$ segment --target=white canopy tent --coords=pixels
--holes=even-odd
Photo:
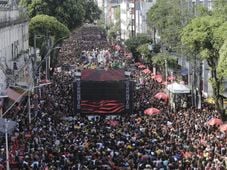
[[[186,86],[185,85],[174,82],[174,83],[167,85],[167,88],[171,93],[176,94],[185,94],[190,93],[190,89]]]

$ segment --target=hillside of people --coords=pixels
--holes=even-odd
[[[17,127],[13,133],[9,138],[9,157],[11,169],[36,170],[173,170],[177,169],[184,170],[223,170],[227,169],[227,129],[220,128],[224,122],[210,122],[213,120],[220,120],[221,116],[212,105],[203,103],[202,109],[188,108],[182,108],[175,112],[172,111],[166,100],[160,100],[154,97],[159,92],[165,93],[165,84],[158,81],[154,78],[150,67],[141,61],[140,63],[135,63],[131,55],[124,47],[119,44],[110,45],[107,40],[105,34],[98,28],[94,26],[86,26],[74,32],[64,43],[59,55],[59,62],[50,79],[51,83],[41,87],[39,93],[33,95],[31,99],[32,124],[29,124],[27,111],[28,107],[28,100],[27,96],[13,107],[6,116],[9,119],[17,122]],[[123,69],[131,71],[131,78],[136,84],[133,100],[133,114],[124,114],[108,117],[100,115],[91,119],[85,116],[75,115],[73,109],[73,82],[75,72],[84,69]],[[3,170],[6,164],[5,149],[5,138],[1,138],[0,162]],[[145,114],[144,111],[150,108],[155,108],[160,111],[155,114]],[[38,99],[38,106],[34,105]]]

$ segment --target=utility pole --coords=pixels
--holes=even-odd
[[[46,80],[50,79],[49,78],[49,75],[50,63],[50,52],[46,58]],[[51,47],[51,39],[49,34],[48,32],[47,39],[47,43],[48,51]]]
[[[134,22],[133,22],[133,14],[131,13],[131,36],[134,37],[134,29],[133,29]],[[132,12],[132,11],[131,11]]]
[[[5,150],[6,148],[6,170],[10,170],[9,161],[9,155],[8,140],[8,122],[5,118],[5,141],[6,145],[5,143],[6,147]]]
[[[197,82],[197,85],[198,89],[197,87],[198,91],[198,101],[197,108],[200,109],[201,109],[202,101],[201,102],[202,98],[201,100],[202,96],[201,91],[202,90],[201,86],[202,72],[202,63],[203,62],[199,61],[199,67],[198,68],[199,74]]]
[[[134,9],[133,11],[134,15],[134,21],[133,26],[134,24],[134,28],[133,33],[134,31],[134,36],[136,36],[136,0],[133,0],[134,6],[133,10]]]
[[[192,104],[195,108],[197,104],[195,103],[197,103],[196,90],[196,55],[194,52],[193,56],[194,54],[193,61],[192,76],[193,81],[192,82]]]
[[[197,105],[197,94],[196,81],[198,81],[198,78],[196,76],[197,68],[196,63],[197,65],[197,56],[196,52],[193,52],[193,68],[192,72],[193,70],[192,77],[193,78],[192,85],[192,102],[194,107],[198,106]],[[196,3],[195,5],[196,1],[194,0],[192,2],[193,17],[194,16],[196,16],[196,5],[195,7]]]
[[[36,86],[37,80],[37,74],[36,70],[37,66],[37,62],[36,47],[36,42],[37,36],[38,35],[34,34],[34,41],[33,39],[34,43],[33,41],[34,55],[34,59],[33,74],[34,86]]]
[[[28,112],[29,124],[31,124],[31,107],[30,109],[31,105],[30,107],[31,103],[31,90],[34,89],[34,110],[36,113],[38,106],[38,99],[37,94],[38,92],[36,88],[33,87],[36,87],[38,84],[38,78],[39,74],[38,76],[39,72],[37,70],[37,61],[36,46],[36,39],[38,38],[36,34],[34,36],[34,50],[35,48],[34,57],[34,64],[33,71],[34,69],[33,73],[34,83],[32,87],[29,87],[28,96]]]
[[[28,92],[28,116],[29,124],[31,124],[31,89],[29,89]],[[30,87],[29,86],[29,88],[30,88]]]
[[[165,58],[165,75],[166,83],[168,80],[168,71],[167,60]],[[166,85],[167,87],[167,84]]]
[[[130,3],[130,8],[131,22],[131,35],[132,37],[136,36],[136,0],[131,0]]]

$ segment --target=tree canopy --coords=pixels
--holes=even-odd
[[[186,6],[182,3],[184,1],[176,0],[169,1],[163,0],[158,0],[154,6],[150,8],[149,12],[148,13],[148,22],[151,27],[157,29],[160,36],[161,36],[161,40],[164,44],[169,46],[171,48],[175,48],[179,45],[180,39],[180,31],[186,21],[187,23],[187,15],[189,15],[187,11],[187,8],[183,8]]]
[[[176,57],[173,56],[167,53],[160,53],[156,54],[156,55],[152,57],[152,63],[156,65],[157,66],[158,66],[164,70],[165,64],[165,60],[166,60],[168,67],[172,68],[176,66],[177,64],[177,62]]]
[[[214,15],[218,17],[222,17],[226,19],[224,20],[227,20],[227,14],[226,16],[227,12],[227,4],[226,0],[217,0],[215,1],[214,2],[214,9],[212,13]]]
[[[197,55],[202,60],[206,60],[211,70],[211,76],[212,74],[211,81],[212,85],[217,108],[220,109],[221,107],[220,94],[223,77],[218,76],[217,72],[217,68],[220,55],[219,54],[222,45],[227,38],[227,29],[225,19],[220,17],[210,16],[205,16],[201,17],[198,17],[194,19],[183,29],[182,34],[182,43]]]
[[[220,54],[220,56],[217,69],[218,70],[218,74],[219,78],[227,78],[227,39],[221,48],[219,52]]]
[[[144,43],[146,44],[142,44],[137,47],[137,51],[142,55],[144,55],[144,57],[149,57],[149,56],[151,52],[149,49],[149,45],[151,44],[148,43]]]
[[[63,0],[65,1],[59,0],[32,0],[34,1],[28,0],[21,0],[20,4],[23,6],[28,8],[28,11],[31,18],[37,15],[42,14],[43,14],[56,17],[58,21],[59,21],[64,24],[69,28],[72,29],[78,26],[83,22],[87,20],[87,21],[92,22],[100,17],[101,12],[97,5],[96,5],[94,1],[88,0]]]
[[[149,43],[153,41],[145,35],[139,35],[136,37],[132,37],[125,41],[125,44],[128,50],[131,51],[135,59],[136,58],[137,58],[139,54],[137,50],[138,47],[142,44]]]
[[[29,32],[30,42],[33,47],[33,42],[34,34],[38,35],[42,35],[44,36],[48,34],[53,37],[56,41],[64,37],[67,37],[69,34],[69,29],[55,18],[47,15],[36,15],[36,16],[32,18],[29,24]],[[41,43],[39,43],[39,40],[37,40],[38,42],[37,47],[39,47],[40,49]]]
[[[115,8],[114,15],[116,22],[117,23],[112,23],[111,22],[110,27],[108,31],[108,38],[113,41],[114,41],[116,40],[118,35],[120,32],[120,22],[121,24],[120,17],[120,7],[116,7],[118,8]]]
[[[100,16],[102,12],[97,5],[93,0],[85,0],[84,3],[83,7],[84,5],[85,14],[85,20],[86,20],[91,23],[98,19],[100,19]]]
[[[162,44],[168,47],[168,49],[180,52],[181,48],[181,43],[180,39],[181,39],[180,33],[181,33],[183,27],[188,24],[191,20],[197,16],[204,16],[210,14],[210,11],[204,7],[200,5],[195,6],[187,0],[173,0],[169,1],[165,0],[157,0],[155,5],[150,8],[147,15],[148,19],[148,23],[151,28],[157,30],[159,35],[160,35]]]

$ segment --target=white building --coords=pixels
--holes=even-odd
[[[122,0],[121,5],[120,3],[121,15],[121,39],[125,40],[129,38],[132,35],[136,34],[147,33],[148,29],[147,28],[147,13],[152,6],[156,3],[156,0],[135,0],[137,1],[131,0]]]
[[[6,1],[1,0],[0,3],[0,60],[0,85],[1,89],[5,89],[9,85],[11,85],[17,82],[26,82],[29,77],[31,67],[28,63],[29,57],[28,58],[29,47],[28,40],[29,36],[28,31],[28,19],[25,13],[22,9],[18,8],[14,1]]]
[[[120,5],[120,12],[121,28],[121,39],[125,40],[129,38],[130,32],[131,29],[129,28],[130,24],[132,21],[132,15],[130,15],[129,6],[129,4],[127,0],[123,0]]]
[[[156,2],[156,0],[139,0],[141,1],[136,1],[136,34],[147,33],[148,29],[147,22],[147,14],[149,10]]]
[[[213,1],[215,0],[188,0],[189,6],[198,5],[202,5],[210,10],[212,10],[213,5]]]

